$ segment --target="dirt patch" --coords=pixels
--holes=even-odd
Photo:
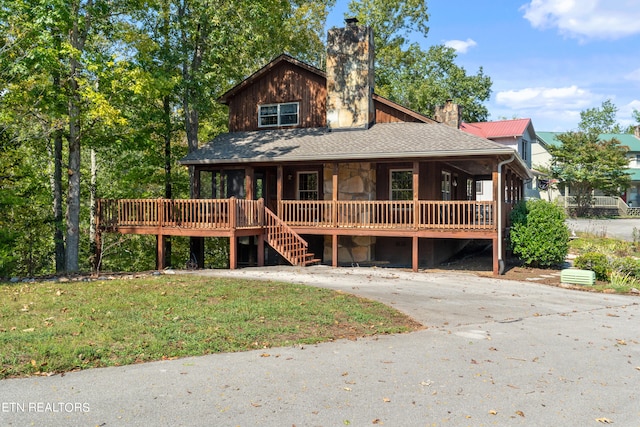
[[[507,280],[511,280],[542,283],[556,286],[560,286],[560,273],[563,268],[567,268],[569,264],[550,268],[534,268],[522,266],[516,259],[507,259],[504,274],[497,276],[493,276],[493,255],[491,245],[485,245],[483,246],[470,246],[455,257],[433,269],[429,271],[462,271],[484,277],[489,277]]]

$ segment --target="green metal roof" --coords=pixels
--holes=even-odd
[[[631,168],[627,170],[629,171],[628,172],[631,176],[631,180],[634,181],[640,181],[640,169],[636,168]]]
[[[640,139],[636,138],[633,134],[602,134],[598,137],[602,140],[609,140],[614,138],[621,142],[619,143],[624,146],[628,146],[631,152],[640,152]]]
[[[549,146],[560,146],[561,142],[557,139],[557,135],[561,135],[561,132],[536,132],[537,139],[541,141],[544,145]]]
[[[609,133],[605,134],[599,134],[599,140],[609,140],[615,138],[624,146],[628,146],[631,152],[640,152],[640,139],[636,138],[634,134],[612,134]],[[556,137],[564,132],[536,132],[537,139],[545,145],[558,147],[562,143]]]

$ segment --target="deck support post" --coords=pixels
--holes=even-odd
[[[338,235],[333,233],[332,238],[332,267],[338,267]]]
[[[260,267],[264,266],[265,260],[265,255],[264,244],[265,240],[264,237],[264,233],[262,233],[257,236],[257,265]]]
[[[165,240],[163,235],[158,233],[157,238],[157,253],[156,266],[158,271],[164,270],[165,266]]]
[[[230,236],[229,239],[230,246],[229,249],[229,267],[232,271],[233,270],[237,269],[237,238],[234,230]]]
[[[418,242],[419,240],[417,236],[413,236],[412,239],[412,269],[413,273],[418,271],[419,262],[418,249],[419,247]]]
[[[494,236],[492,245],[493,251],[493,262],[492,269],[493,275],[499,275],[499,269],[500,271],[499,264],[500,255],[498,252],[498,238]]]

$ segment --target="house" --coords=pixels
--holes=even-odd
[[[527,165],[511,147],[458,130],[459,107],[448,101],[437,114],[455,125],[447,126],[374,93],[374,52],[372,29],[352,23],[343,28],[333,28],[328,32],[326,72],[282,54],[218,98],[229,110],[229,131],[183,158],[180,163],[192,168],[196,177],[195,200],[102,201],[99,221],[104,232],[157,234],[159,268],[163,267],[162,235],[219,236],[230,238],[230,269],[246,262],[260,265],[283,261],[298,265],[320,262],[334,266],[347,265],[390,265],[417,268],[435,266],[476,238],[493,244],[493,271],[497,275],[504,266],[505,242],[510,206],[523,197],[524,182],[530,177]],[[475,185],[478,180],[490,180],[496,196],[488,201],[475,200]],[[203,266],[203,250],[193,257]]]
[[[519,119],[469,123],[461,122],[460,129],[468,133],[491,140],[509,147],[517,152],[531,170],[532,164],[532,153],[533,145],[536,140],[536,134],[531,119],[527,118]],[[483,181],[478,181],[477,186],[477,200],[492,200],[491,186],[491,182]],[[536,189],[535,182],[528,181],[525,187],[525,197],[538,197],[539,195]]]
[[[640,126],[636,126],[633,134],[600,134],[599,139],[604,141],[614,139],[618,140],[622,146],[626,146],[629,150],[627,154],[629,161],[629,167],[627,171],[631,176],[631,181],[630,185],[622,194],[622,199],[626,202],[629,207],[640,207]],[[556,138],[561,132],[538,132],[536,136],[537,140],[534,148],[533,161],[534,165],[540,165],[549,166],[551,161],[551,156],[549,153],[549,146],[558,146],[562,143]],[[550,187],[542,192],[542,196],[554,201],[558,196],[564,195],[564,189],[561,191]]]

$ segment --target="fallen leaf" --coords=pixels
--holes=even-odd
[[[348,387],[347,387],[342,388],[346,391],[352,391],[352,389]]]
[[[377,418],[373,420],[372,423],[373,424],[383,424],[380,419],[377,419]]]
[[[491,415],[497,415],[497,411],[495,410],[490,410],[487,412]]]
[[[602,423],[606,424],[610,424],[613,423],[610,419],[602,417],[603,418],[596,418],[596,421]]]
[[[259,407],[263,406],[261,404],[252,402],[251,405],[254,407]]]
[[[262,357],[270,357],[270,354],[266,353],[263,353],[259,356]]]
[[[383,402],[388,403],[392,400],[389,398],[385,398],[387,397],[383,398]]]
[[[516,411],[515,413],[520,416],[523,417],[525,417],[525,414],[521,411]]]
[[[620,345],[627,345],[626,341],[622,339],[618,339],[617,342]]]

